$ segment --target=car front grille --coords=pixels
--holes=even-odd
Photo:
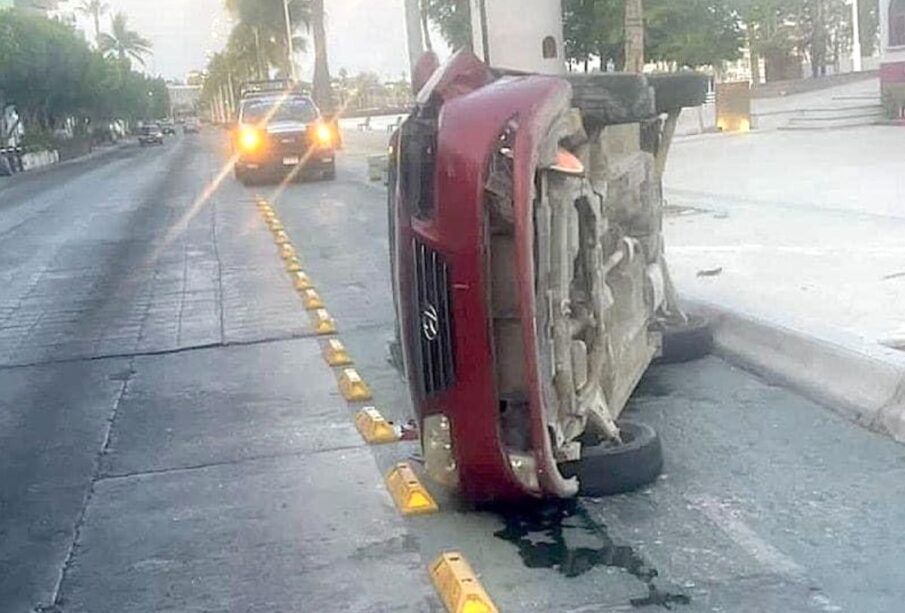
[[[454,382],[454,353],[451,323],[451,310],[448,265],[440,255],[417,240],[413,240],[412,248],[414,257],[415,297],[414,337],[418,339],[418,353],[422,392],[426,395],[433,395],[448,389]]]

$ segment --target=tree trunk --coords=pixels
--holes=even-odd
[[[423,40],[421,29],[421,17],[420,4],[419,0],[405,0],[405,6],[406,26],[410,67],[410,71],[413,75],[416,66],[424,51]]]
[[[94,14],[95,42],[99,48],[100,21],[100,16],[98,11],[95,11]]]
[[[421,9],[420,11],[422,35],[426,50],[429,52],[433,51],[429,28],[429,16],[428,14],[429,0],[421,0]]]
[[[331,114],[334,109],[332,91],[327,53],[325,27],[324,0],[312,0],[311,7],[311,14],[315,53],[315,62],[313,84],[313,93],[316,104],[327,114]]]
[[[754,41],[754,35],[749,33],[748,45],[749,43],[750,61],[750,69],[752,85],[754,88],[758,87],[761,83],[760,56]]]
[[[644,65],[644,33],[643,0],[625,0],[625,19],[624,23],[625,35],[625,72],[642,73]]]

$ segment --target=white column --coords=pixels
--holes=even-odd
[[[859,0],[852,0],[852,13],[853,35],[853,71],[858,72],[862,71],[862,57],[861,50],[860,27]]]

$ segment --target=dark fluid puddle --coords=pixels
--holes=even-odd
[[[501,514],[506,526],[493,535],[515,545],[518,549],[520,557],[528,568],[552,568],[569,578],[578,577],[597,567],[610,567],[623,569],[646,585],[648,593],[647,597],[630,599],[631,604],[636,607],[655,606],[671,609],[674,604],[685,605],[690,603],[690,597],[686,594],[667,592],[656,586],[658,571],[649,565],[632,547],[616,544],[609,535],[605,526],[592,521],[585,510],[575,501],[555,502],[527,508],[497,510]],[[583,541],[585,545],[570,545],[568,541]]]

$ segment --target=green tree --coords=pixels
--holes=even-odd
[[[470,4],[468,0],[422,0],[422,10],[432,22],[436,24],[447,44],[455,50],[472,48],[472,32],[471,25]]]
[[[259,69],[259,78],[267,78],[271,66],[275,66],[283,76],[291,75],[283,0],[225,0],[226,9],[239,21],[233,32],[231,46],[236,53],[256,56]],[[305,38],[295,34],[302,29],[307,31],[311,23],[311,0],[289,0],[290,21],[293,33],[293,46],[296,51],[305,50]]]
[[[680,3],[669,0],[646,0],[644,4],[645,56],[648,60],[665,62],[680,68],[719,64],[739,57],[742,44],[741,24],[736,13],[722,0],[686,0]],[[612,63],[618,71],[624,68],[625,60],[625,5],[623,0],[563,0],[566,58],[582,65],[587,69],[592,58],[597,58],[604,69]]]
[[[72,28],[57,21],[15,10],[0,12],[0,91],[6,92],[6,102],[14,104],[30,135],[49,133],[68,119],[74,119],[75,125],[80,126],[118,119],[137,119],[156,114],[165,114],[169,105],[168,94],[164,83],[130,70],[128,62],[117,57],[106,57],[100,52],[92,49]]]
[[[113,17],[111,33],[101,33],[98,39],[98,45],[102,53],[106,55],[113,55],[121,61],[127,62],[133,59],[143,66],[145,56],[151,52],[152,46],[151,42],[135,31],[129,29],[126,15],[120,11]]]
[[[99,38],[101,33],[100,26],[100,19],[109,9],[108,5],[102,0],[84,0],[75,8],[78,12],[91,18],[94,26],[95,42],[99,44]]]

